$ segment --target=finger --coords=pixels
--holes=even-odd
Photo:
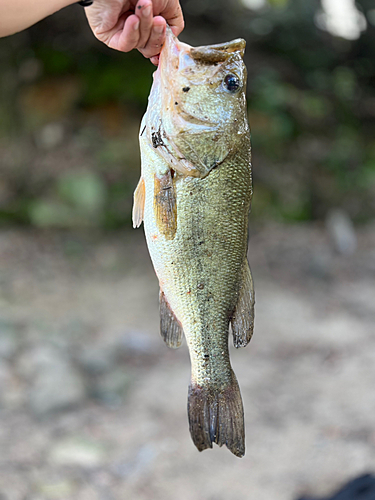
[[[140,51],[146,58],[150,58],[158,55],[160,52],[165,39],[166,24],[165,19],[160,16],[154,17],[151,33],[147,43],[143,48],[139,49]]]
[[[178,0],[167,0],[167,6],[160,12],[155,13],[164,17],[174,33],[177,37],[181,33],[184,28],[184,20],[182,10],[180,4]]]
[[[138,17],[140,21],[140,27],[139,29],[140,33],[140,37],[138,43],[138,48],[143,48],[147,43],[151,35],[152,28],[153,24],[153,8],[152,3],[148,0],[139,0],[136,7],[135,12]]]
[[[104,8],[103,4],[100,4],[100,2],[95,2],[90,6],[85,9],[85,13],[89,21],[91,28],[100,35],[102,34],[111,32],[116,26],[118,21],[121,16],[122,4],[118,2],[112,2],[108,7]]]
[[[123,14],[117,21],[117,23],[108,31],[101,31],[98,29],[94,30],[95,36],[101,41],[112,48],[117,47],[118,40],[122,32],[127,18],[130,14]]]
[[[159,64],[159,55],[155,56],[150,58],[151,63],[155,65],[156,66],[160,65]]]
[[[140,23],[139,18],[135,15],[130,15],[126,20],[123,29],[118,31],[112,38],[109,43],[109,47],[116,49],[120,51],[126,52],[130,51],[138,46],[139,36],[139,25]]]

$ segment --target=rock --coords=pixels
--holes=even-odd
[[[152,442],[141,447],[138,451],[136,455],[131,458],[121,460],[117,462],[112,465],[112,472],[115,476],[123,478],[133,477],[144,475],[146,471],[152,464],[157,458],[160,452],[157,446],[156,447]]]
[[[121,404],[128,389],[131,384],[131,378],[129,374],[121,368],[118,368],[113,371],[107,373],[103,375],[98,379],[94,389],[94,396],[107,404],[114,405]]]
[[[375,476],[368,474],[364,474],[354,479],[349,481],[345,486],[333,495],[328,498],[320,498],[320,500],[373,500],[375,497]],[[316,498],[308,497],[303,497],[298,500],[317,500]]]
[[[48,498],[49,500],[69,498],[72,498],[72,496],[75,492],[76,486],[73,481],[63,480],[58,481],[51,481],[45,482],[38,484],[38,491],[44,496],[41,498]]]
[[[52,346],[42,344],[44,345],[37,345],[29,350],[25,350],[19,357],[17,361],[17,371],[23,378],[30,379],[34,378],[38,372],[44,369],[48,369],[53,367],[57,359],[58,363],[60,359],[65,358],[65,354],[61,351]]]
[[[101,374],[110,371],[114,366],[116,362],[117,351],[111,346],[96,345],[92,346],[85,347],[83,351],[79,356],[78,361],[87,372],[94,375]]]
[[[35,82],[42,73],[43,71],[43,67],[41,61],[34,57],[30,57],[20,63],[18,71],[18,76],[21,81],[26,83]]]
[[[28,370],[32,378],[32,386],[29,395],[29,403],[31,408],[35,414],[40,416],[47,413],[64,409],[75,406],[85,398],[86,394],[86,390],[85,385],[79,372],[72,364],[68,357],[63,352],[51,347],[39,347],[32,352],[30,356],[29,366],[24,367],[24,374]]]
[[[156,335],[152,336],[144,332],[135,330],[120,334],[119,335],[116,342],[119,353],[124,354],[130,353],[139,354],[149,354],[154,352],[156,343],[159,339]]]
[[[78,466],[86,468],[92,468],[101,465],[105,459],[106,453],[105,447],[100,443],[95,442],[79,438],[67,438],[55,444],[50,453],[49,460],[51,464],[70,466]]]
[[[332,240],[335,250],[342,255],[351,255],[356,251],[357,245],[357,238],[352,221],[349,217],[343,210],[336,209],[330,211],[327,216],[326,222],[326,226]]]
[[[320,247],[312,254],[308,264],[308,270],[309,274],[319,279],[325,280],[331,278],[331,272],[333,252],[327,245],[327,248],[322,246]]]
[[[18,332],[15,326],[0,319],[0,358],[6,359],[10,359],[16,352],[19,346]]]
[[[19,378],[15,376],[14,372],[11,368],[11,363],[5,360],[0,361],[0,405],[9,409],[14,409],[18,408],[25,403],[25,389],[24,384],[20,383]]]
[[[4,404],[4,394],[8,387],[10,383],[11,377],[10,370],[6,363],[2,362],[1,364],[0,362],[0,405]]]
[[[48,150],[60,145],[64,139],[64,128],[62,124],[56,122],[54,123],[50,123],[41,128],[40,132],[36,136],[36,142],[39,148],[42,149]]]

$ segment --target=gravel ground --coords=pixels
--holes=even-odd
[[[175,500],[296,500],[300,495],[323,496],[358,474],[375,471],[375,331],[375,226],[359,229],[357,249],[351,256],[336,253],[326,228],[309,225],[270,225],[251,230],[249,257],[256,283],[256,332],[249,348],[232,351],[233,365],[241,387],[245,407],[247,452],[243,460],[233,456],[223,447],[199,453],[190,440],[186,411],[189,362],[186,345],[174,352],[165,347],[158,333],[158,288],[141,231],[102,235],[2,230],[0,240],[0,500]]]

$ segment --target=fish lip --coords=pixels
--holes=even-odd
[[[180,42],[176,36],[173,33],[169,26],[167,25],[165,42],[161,51],[159,63],[158,70],[165,66],[166,67],[178,63],[178,61],[181,51],[189,52],[192,47],[186,43]]]
[[[186,111],[182,108],[181,108],[178,115],[178,121],[182,120],[192,125],[203,125],[208,129],[214,129],[218,127],[218,124],[207,119],[203,118],[199,118]]]
[[[241,57],[243,57],[245,51],[246,41],[243,39],[239,38],[229,42],[207,46],[193,47],[190,50],[190,55],[193,59],[202,63],[208,63],[224,62],[230,57],[232,53],[236,52],[240,52]]]

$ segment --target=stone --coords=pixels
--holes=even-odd
[[[126,393],[131,383],[131,377],[126,370],[118,368],[113,371],[107,373],[98,378],[97,382],[94,389],[94,396],[96,397],[105,403],[111,405],[117,405],[122,403]]]
[[[82,366],[84,370],[93,375],[101,374],[110,371],[114,366],[116,362],[117,350],[111,346],[95,345],[85,347],[81,354],[79,355],[78,360]]]
[[[73,481],[63,480],[58,481],[52,481],[44,482],[38,485],[38,490],[43,496],[43,498],[47,498],[51,500],[55,500],[68,498],[72,498],[72,496],[75,492],[76,487]]]
[[[26,395],[24,384],[20,383],[18,378],[12,369],[10,362],[5,360],[0,360],[0,405],[5,408],[10,409],[17,409],[25,403]]]
[[[326,226],[335,249],[339,254],[346,255],[351,255],[357,250],[357,238],[353,224],[351,220],[345,211],[337,209],[333,209],[328,213],[326,221]]]
[[[104,445],[100,443],[76,437],[74,438],[67,438],[62,440],[55,444],[51,450],[49,458],[50,463],[58,465],[71,466],[77,466],[85,468],[94,468],[102,464],[106,456],[106,450]]]
[[[15,354],[19,346],[18,332],[15,326],[5,321],[0,320],[0,358],[7,359],[12,358]]]
[[[40,416],[50,412],[61,410],[73,407],[85,399],[86,395],[86,388],[81,375],[64,352],[55,348],[49,347],[40,347],[31,353],[29,362],[29,366],[24,367],[24,373],[28,371],[32,377],[31,388],[29,395],[29,403],[31,408],[36,415]]]
[[[38,135],[36,135],[36,141],[39,148],[48,150],[60,145],[64,139],[64,129],[62,124],[56,122],[54,123],[50,123],[41,128]]]

